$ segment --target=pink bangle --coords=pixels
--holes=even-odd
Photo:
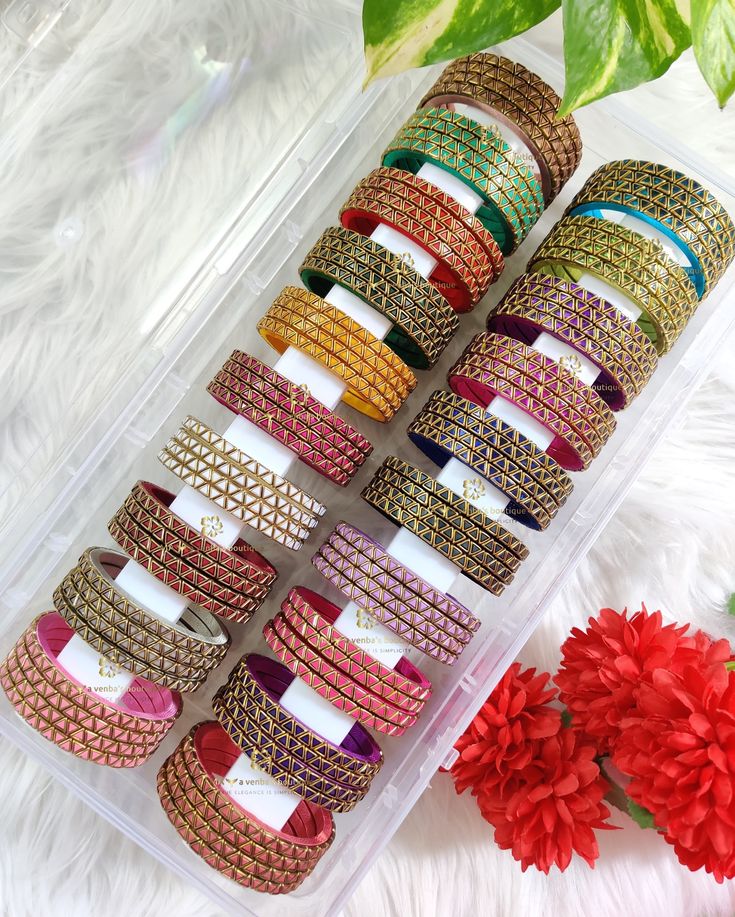
[[[314,398],[301,387],[282,376],[275,370],[248,354],[236,349],[207,387],[211,395],[224,406],[254,424],[291,450],[309,467],[341,486],[347,485],[372,451],[372,444],[353,427]]]
[[[551,359],[520,342],[492,333],[481,333],[473,339],[447,375],[453,392],[486,408],[495,396],[500,396],[514,403],[545,426],[555,436],[546,451],[566,470],[583,470],[598,454],[616,426],[614,414],[597,393],[583,383],[572,373],[562,368]]]
[[[116,701],[104,700],[81,685],[58,663],[58,655],[74,635],[74,631],[56,611],[38,616],[24,632],[0,667],[0,685],[20,716],[47,739],[80,758],[111,767],[133,767],[144,763],[155,751],[181,712],[181,699],[178,693],[139,677],[134,680],[125,694]],[[101,656],[100,664],[108,662]]]
[[[281,613],[293,631],[297,633],[318,653],[377,697],[408,713],[418,715],[431,693],[431,684],[422,673],[411,664],[405,675],[400,670],[392,669],[375,659],[339,632],[332,624],[339,616],[341,609],[320,595],[304,587],[297,587],[289,591],[281,606]]]
[[[329,811],[303,800],[280,831],[268,826],[249,813],[221,788],[222,780],[240,755],[240,751],[219,724],[212,721],[196,724],[161,767],[158,775],[157,786],[161,803],[171,823],[187,844],[213,868],[240,885],[271,894],[287,893],[294,890],[313,870],[334,839],[334,823]]]
[[[431,657],[447,664],[453,664],[481,624],[479,620],[453,598],[438,591],[392,557],[375,541],[358,529],[341,521],[312,558],[312,563],[321,574],[347,597],[369,612],[376,620]]]

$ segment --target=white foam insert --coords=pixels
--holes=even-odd
[[[169,506],[170,511],[186,522],[193,528],[200,532],[205,527],[207,537],[226,548],[230,548],[237,540],[243,525],[241,520],[222,509],[192,487],[185,485]]]
[[[130,560],[120,571],[115,579],[115,584],[131,596],[133,600],[147,609],[153,610],[156,616],[170,623],[176,623],[184,612],[188,603],[186,598],[159,580],[134,560]]]
[[[510,503],[509,498],[500,490],[475,471],[456,458],[450,458],[440,473],[441,483],[465,499],[486,514],[502,523],[504,511]]]
[[[458,573],[457,567],[440,553],[430,548],[419,537],[401,527],[385,548],[388,553],[405,566],[420,576],[441,592],[448,593],[457,579]],[[440,480],[441,474],[436,479]]]
[[[370,237],[383,247],[402,258],[422,276],[429,277],[438,262],[423,248],[407,236],[384,224],[379,224],[373,232]]]
[[[474,214],[483,203],[484,198],[471,189],[467,184],[450,172],[432,163],[426,163],[420,168],[417,175],[444,191],[462,206]]]
[[[309,686],[300,677],[295,677],[280,699],[280,705],[303,723],[327,740],[337,745],[341,743],[353,727],[355,720],[349,715],[325,699],[315,690]]]
[[[240,416],[236,417],[222,435],[226,440],[275,473],[281,475],[285,475],[297,459],[295,453],[258,426]]]
[[[288,347],[273,366],[280,374],[296,384],[305,386],[310,394],[332,411],[338,405],[346,388],[341,379],[324,367],[321,363],[293,347]]]
[[[340,632],[372,657],[390,668],[394,668],[410,648],[409,644],[391,630],[379,622],[355,602],[349,601],[335,622],[335,626]]]
[[[380,340],[384,340],[392,327],[392,322],[381,313],[346,288],[338,284],[334,284],[323,298],[342,312],[347,315]]]
[[[251,814],[276,830],[281,830],[302,800],[300,796],[285,787],[264,771],[254,766],[250,758],[245,754],[241,754],[222,779],[221,787],[231,798]]]
[[[598,367],[574,348],[557,338],[545,332],[541,332],[531,345],[533,349],[549,357],[559,363],[579,378],[586,385],[591,386],[599,375]]]
[[[450,105],[453,110],[483,125],[497,128],[502,138],[508,145],[529,167],[536,177],[540,179],[540,168],[531,148],[527,145],[521,133],[509,125],[498,120],[496,115],[467,103],[457,103]]]
[[[74,634],[58,656],[58,662],[67,672],[97,696],[109,701],[116,701],[126,693],[136,676],[122,668],[102,655],[83,640],[78,634]]]

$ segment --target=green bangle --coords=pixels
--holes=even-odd
[[[401,257],[384,248],[370,238],[343,227],[331,227],[325,230],[306,256],[299,270],[304,285],[312,292],[324,297],[332,284],[339,284],[369,304],[393,323],[393,327],[384,341],[407,365],[419,369],[428,369],[434,365],[453,336],[459,324],[458,315],[439,291]]]
[[[433,164],[449,172],[477,193],[484,201],[476,215],[493,236],[504,254],[510,254],[522,242],[543,211],[544,205],[543,192],[540,184],[528,166],[521,162],[511,148],[502,138],[496,128],[487,128],[456,112],[444,109],[418,109],[403,126],[383,154],[382,165],[417,173],[424,164]]]

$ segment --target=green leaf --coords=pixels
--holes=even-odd
[[[566,86],[560,114],[566,114],[578,107],[612,93],[631,88],[662,75],[672,63],[691,43],[691,34],[677,7],[675,0],[563,0],[564,44]]]
[[[366,84],[376,78],[475,52],[520,33],[541,21],[560,6],[561,0],[363,0],[363,26],[367,72]]]
[[[628,797],[627,804],[628,812],[635,822],[642,828],[656,828],[653,815],[650,811],[639,805]]]
[[[728,613],[735,616],[735,592],[730,597],[728,603]]]
[[[731,0],[691,0],[691,27],[694,52],[700,69],[705,79],[717,98],[720,106],[724,106],[735,90],[735,2]]]

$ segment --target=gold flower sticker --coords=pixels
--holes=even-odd
[[[101,677],[111,679],[117,677],[122,671],[122,667],[102,656],[98,660],[98,672]]]
[[[580,358],[575,354],[573,355],[566,355],[560,358],[559,365],[566,370],[576,376],[580,375],[582,371],[582,364]]]
[[[464,480],[463,485],[463,495],[466,500],[476,500],[485,495],[485,488],[482,481],[478,478]]]
[[[215,515],[203,516],[200,521],[201,529],[201,533],[206,537],[212,538],[218,536],[223,531],[224,527],[223,523],[219,516]]]
[[[378,621],[368,612],[359,606],[356,615],[356,622],[357,626],[363,629],[369,630],[375,627]]]

